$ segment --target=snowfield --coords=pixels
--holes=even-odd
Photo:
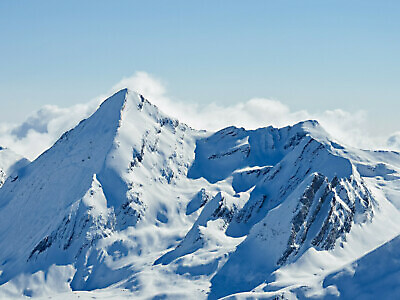
[[[317,121],[307,121],[279,129],[270,127],[253,130],[231,127],[215,132],[197,131],[165,115],[140,95],[125,89],[106,99],[94,114],[63,135],[53,146],[31,163],[7,149],[0,148],[0,299],[24,298],[51,299],[247,299],[391,299],[400,298],[400,154],[396,152],[360,150],[343,145],[327,134]]]

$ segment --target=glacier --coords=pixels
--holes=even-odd
[[[24,298],[83,299],[123,299],[133,297],[139,299],[282,299],[393,298],[400,296],[398,255],[396,251],[400,232],[400,154],[393,151],[377,151],[357,149],[340,143],[328,134],[316,120],[310,120],[282,128],[269,127],[252,130],[231,126],[216,132],[196,130],[164,114],[141,95],[124,88],[105,100],[94,114],[63,135],[53,146],[31,162],[4,148],[0,148],[0,299]]]

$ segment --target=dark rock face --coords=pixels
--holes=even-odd
[[[349,180],[343,180],[340,182],[331,184],[332,188],[334,188],[334,192],[330,192],[332,195],[329,207],[329,211],[321,228],[317,236],[313,240],[311,244],[319,249],[328,250],[334,248],[335,244],[338,239],[346,240],[345,235],[351,231],[352,224],[357,223],[362,223],[370,221],[373,217],[372,204],[374,200],[363,182],[359,182],[353,178]]]
[[[0,189],[1,187],[4,183],[6,178],[6,175],[3,170],[0,169]]]
[[[305,191],[297,206],[295,214],[292,220],[292,225],[291,232],[286,250],[276,264],[281,265],[287,261],[289,257],[295,257],[307,239],[311,245],[321,250],[329,250],[334,248],[337,241],[346,241],[346,233],[349,233],[357,215],[359,222],[366,222],[371,220],[373,214],[372,209],[372,199],[369,192],[363,184],[358,182],[353,178],[339,180],[336,176],[330,183],[327,178],[320,174],[316,174],[311,184]],[[314,225],[316,233],[309,233],[310,228]],[[314,224],[317,219],[324,221],[316,224]]]

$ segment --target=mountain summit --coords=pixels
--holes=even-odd
[[[63,135],[53,146],[32,162],[22,165],[3,177],[4,184],[0,189],[0,298],[37,297],[48,295],[80,296],[156,298],[206,298],[215,299],[227,296],[265,298],[340,297],[341,293],[350,296],[351,292],[340,278],[353,262],[360,261],[362,266],[373,264],[375,256],[370,251],[392,251],[386,244],[400,234],[400,191],[398,187],[400,176],[400,153],[359,150],[342,145],[330,137],[317,121],[307,121],[282,128],[267,127],[254,130],[230,127],[214,132],[197,131],[164,114],[142,96],[125,88],[105,100],[94,114]],[[375,295],[390,295],[390,291],[384,290],[376,285]],[[366,289],[358,288],[357,294],[372,294]],[[361,278],[374,285],[374,277]]]

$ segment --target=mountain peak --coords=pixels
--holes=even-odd
[[[126,212],[113,226],[120,228],[133,224],[135,219],[139,219],[139,211],[131,208],[130,203],[135,201],[139,202],[138,197],[130,189],[133,181],[139,181],[138,185],[143,185],[141,181],[146,182],[147,170],[155,169],[155,162],[159,161],[154,177],[148,180],[163,180],[171,183],[178,173],[184,174],[186,166],[184,161],[188,161],[191,151],[185,148],[193,147],[193,143],[185,142],[186,126],[163,115],[142,96],[127,89],[122,89],[106,99],[92,115],[79,123],[76,127],[63,134],[55,144],[25,168],[11,181],[7,180],[0,190],[0,236],[18,237],[24,234],[29,238],[19,240],[12,238],[15,242],[12,247],[2,249],[1,259],[12,255],[14,246],[26,254],[32,252],[32,245],[40,254],[44,246],[55,242],[50,234],[76,213],[75,207],[90,211],[95,208],[80,205],[83,198],[93,196],[90,191],[93,187],[93,177],[99,182],[99,201],[105,202],[105,209],[101,218],[108,218],[108,214],[120,211]],[[15,217],[14,221],[21,225],[9,228],[7,220],[10,215]],[[180,161],[173,166],[163,165],[167,162],[172,165],[172,161]],[[9,271],[0,276],[0,283],[7,275]],[[91,213],[81,212],[83,219]],[[9,265],[6,270],[12,270],[16,265]],[[101,230],[110,230],[107,226]],[[47,220],[52,220],[50,227]],[[95,200],[94,206],[99,206]],[[136,174],[141,171],[145,174]]]
[[[315,127],[320,126],[320,124],[317,120],[313,119],[308,119],[310,120],[305,120],[298,123],[298,124],[302,124],[304,126],[308,126]]]
[[[137,118],[137,112],[145,112],[142,116],[146,115],[152,119],[157,122],[170,122],[179,123],[178,121],[168,116],[159,110],[158,107],[149,102],[144,96],[137,92],[129,89],[128,88],[124,88],[115,93],[100,104],[100,105],[96,112],[91,116],[87,119],[96,119],[100,118],[96,115],[101,115],[101,119],[108,120],[108,118],[115,120],[112,116],[119,115],[119,126],[121,126],[123,119],[129,118],[133,119]]]
[[[109,97],[101,103],[98,109],[95,113],[99,110],[117,110],[119,111],[123,109],[128,93],[128,89],[126,88],[121,90],[120,90]]]
[[[289,272],[287,278],[299,278],[290,272],[289,264],[304,271],[304,278],[325,278],[331,271],[343,267],[343,262],[351,262],[400,233],[400,227],[390,222],[400,219],[399,191],[396,185],[400,179],[400,165],[398,158],[385,153],[365,152],[346,148],[333,142],[317,121],[309,120],[282,128],[271,127],[248,130],[231,126],[214,133],[196,131],[165,115],[138,93],[123,88],[105,100],[91,116],[63,135],[52,147],[33,162],[8,178],[0,189],[0,299],[14,295],[44,296],[50,290],[57,293],[117,287],[136,296],[183,298],[214,298],[255,290],[283,295],[273,276],[276,272]],[[282,288],[291,293],[295,291],[284,282]],[[8,153],[7,149],[0,151],[0,172],[2,155]],[[165,294],[165,290],[173,290],[175,294]],[[376,228],[386,228],[376,234]],[[305,269],[300,262],[308,262]],[[333,259],[333,265],[325,264]],[[148,281],[149,276],[158,279]]]
[[[151,103],[145,99],[142,95],[134,91],[127,88],[125,88],[116,92],[112,95],[102,102],[97,110],[93,115],[94,115],[99,111],[107,110],[108,111],[118,112],[122,111],[125,107],[127,101],[132,102],[134,106],[138,106],[138,110],[141,110],[144,103]]]
[[[312,133],[319,132],[323,134],[324,135],[328,136],[328,135],[324,129],[318,121],[310,119],[311,120],[307,120],[301,121],[291,126],[287,126],[290,128],[294,131],[299,131],[312,134]]]

